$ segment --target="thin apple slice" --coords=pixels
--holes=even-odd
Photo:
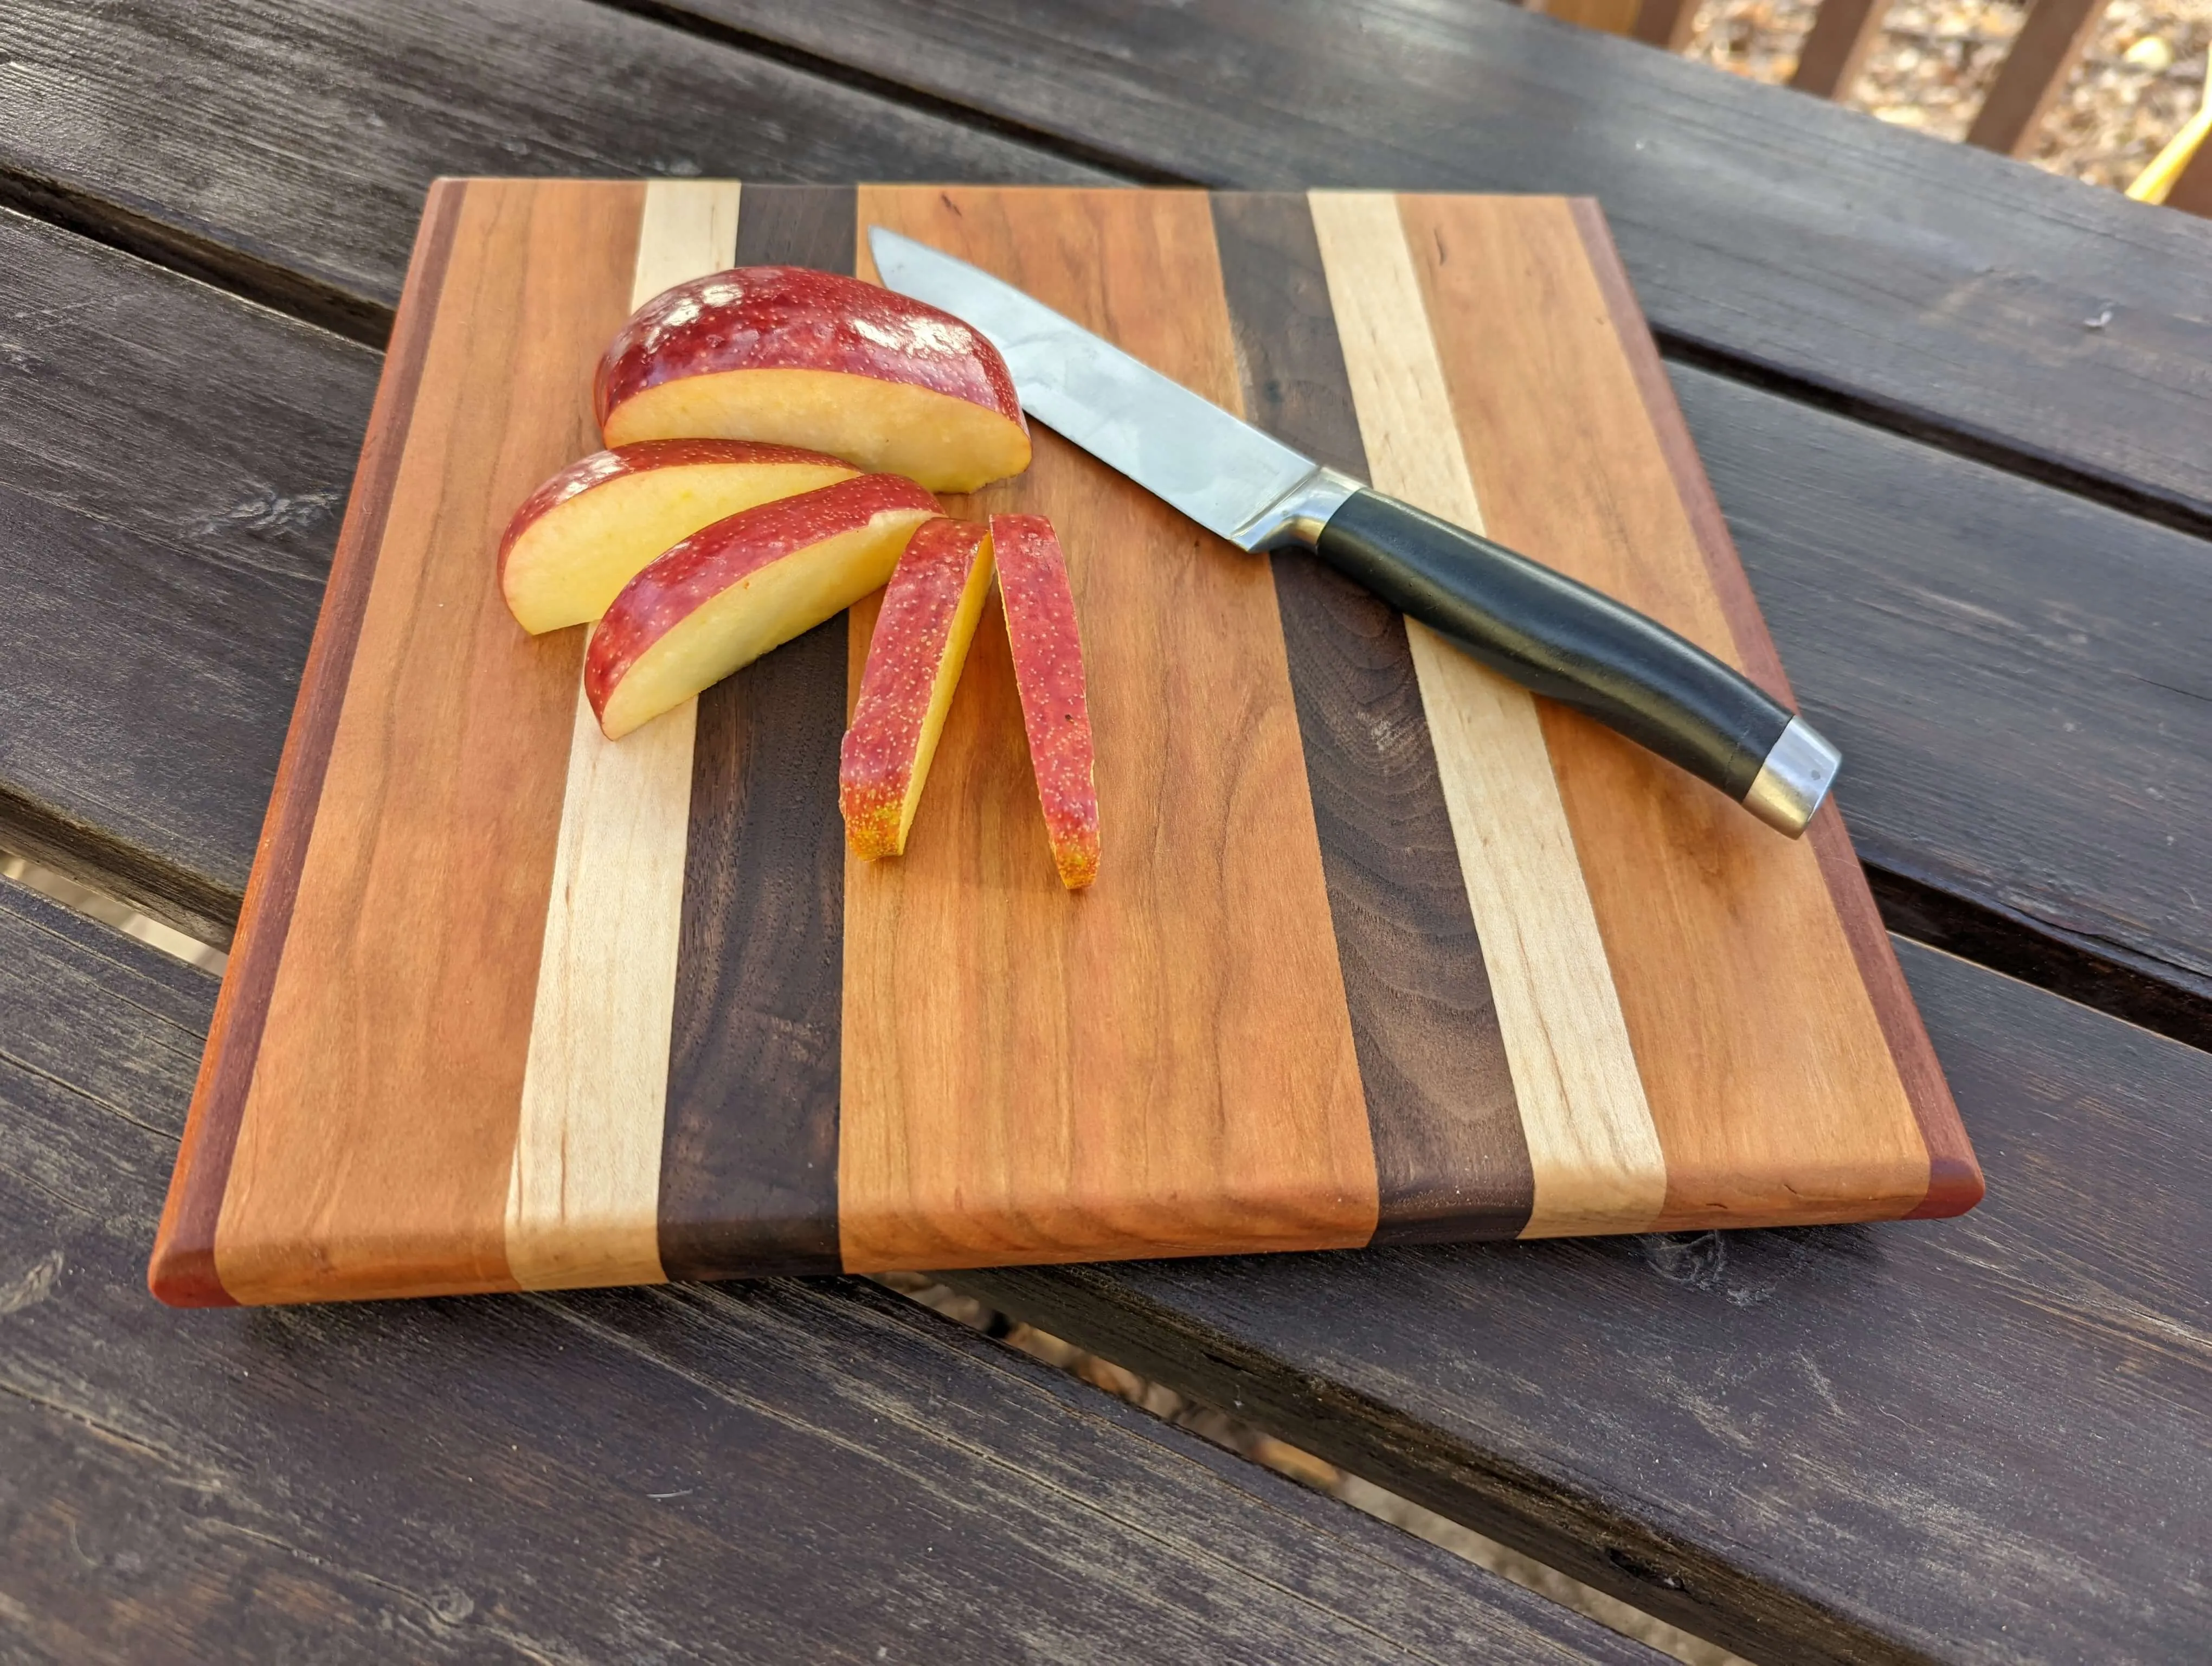
[[[1085,672],[1070,580],[1056,534],[1046,517],[1000,514],[989,522],[999,585],[1032,765],[1051,852],[1062,884],[1071,891],[1088,886],[1097,877],[1100,857],[1099,818]]]
[[[640,307],[605,351],[594,381],[595,410],[608,445],[683,436],[722,436],[802,447],[842,457],[866,469],[905,475],[936,490],[966,492],[1027,467],[1031,442],[1006,362],[987,337],[953,315],[850,277],[789,266],[735,268],[677,285]]]
[[[605,735],[618,739],[782,643],[816,626],[884,583],[906,544],[921,525],[941,514],[933,496],[908,479],[872,474],[750,508],[702,529],[653,560],[622,589],[594,631],[586,656],[584,688]]]
[[[697,530],[742,510],[850,478],[859,472],[849,464],[820,453],[745,441],[684,439],[641,442],[592,454],[556,474],[536,490],[511,519],[499,549],[497,570],[507,604],[523,629],[535,635],[595,620],[605,612],[623,585],[659,554]]]
[[[902,854],[934,752],[991,584],[994,565],[990,532],[982,525],[945,518],[927,523],[916,532],[898,560],[874,628],[854,714],[841,750],[840,802],[851,850],[864,860]]]

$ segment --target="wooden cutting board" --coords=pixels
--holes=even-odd
[[[983,623],[904,859],[848,860],[836,805],[837,749],[874,602],[813,631],[617,745],[603,741],[577,696],[584,631],[526,638],[501,602],[492,556],[506,518],[544,476],[597,446],[587,394],[596,356],[638,300],[733,260],[869,271],[859,228],[883,222],[985,265],[1303,450],[1625,598],[1789,697],[1780,666],[1595,204],[1536,198],[450,180],[432,190],[153,1261],[154,1291],[173,1303],[222,1304],[1941,1215],[1972,1207],[1980,1175],[1834,807],[1797,843],[1602,729],[1505,684],[1301,555],[1243,556],[1045,431],[1029,473],[951,508],[1048,513],[1068,550],[1089,663],[1105,861],[1095,888],[1064,894],[1043,842],[1001,623]]]

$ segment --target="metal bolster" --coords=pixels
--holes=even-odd
[[[1765,823],[1793,837],[1800,836],[1828,793],[1841,763],[1840,751],[1800,719],[1793,717],[1771,748],[1742,803]]]
[[[1340,506],[1352,496],[1365,488],[1361,482],[1334,470],[1318,466],[1277,499],[1267,504],[1230,534],[1231,543],[1255,554],[1292,544],[1310,548],[1316,546],[1322,529]]]

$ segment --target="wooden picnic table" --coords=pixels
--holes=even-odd
[[[2212,226],[1484,1],[627,0],[15,3],[0,27],[0,842],[220,944],[237,915],[424,186],[438,173],[1095,181],[1584,192],[1603,203],[1799,696],[1850,761],[1838,795],[1988,1175],[1988,1202],[1956,1221],[957,1274],[957,1286],[1758,1661],[2197,1660],[2212,1625]],[[1621,1637],[859,1280],[791,1281],[264,1311],[169,1312],[144,1295],[142,1271],[216,988],[206,975],[10,885],[0,889],[0,1656],[14,1658],[1650,1659]]]

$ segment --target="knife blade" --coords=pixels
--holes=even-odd
[[[1300,545],[1511,680],[1581,710],[1712,785],[1782,832],[1798,836],[1828,793],[1842,759],[1834,745],[1741,673],[1656,621],[1553,569],[1317,464],[988,272],[882,227],[869,228],[870,251],[884,286],[962,318],[988,336],[1006,359],[1026,413],[1247,552]]]

